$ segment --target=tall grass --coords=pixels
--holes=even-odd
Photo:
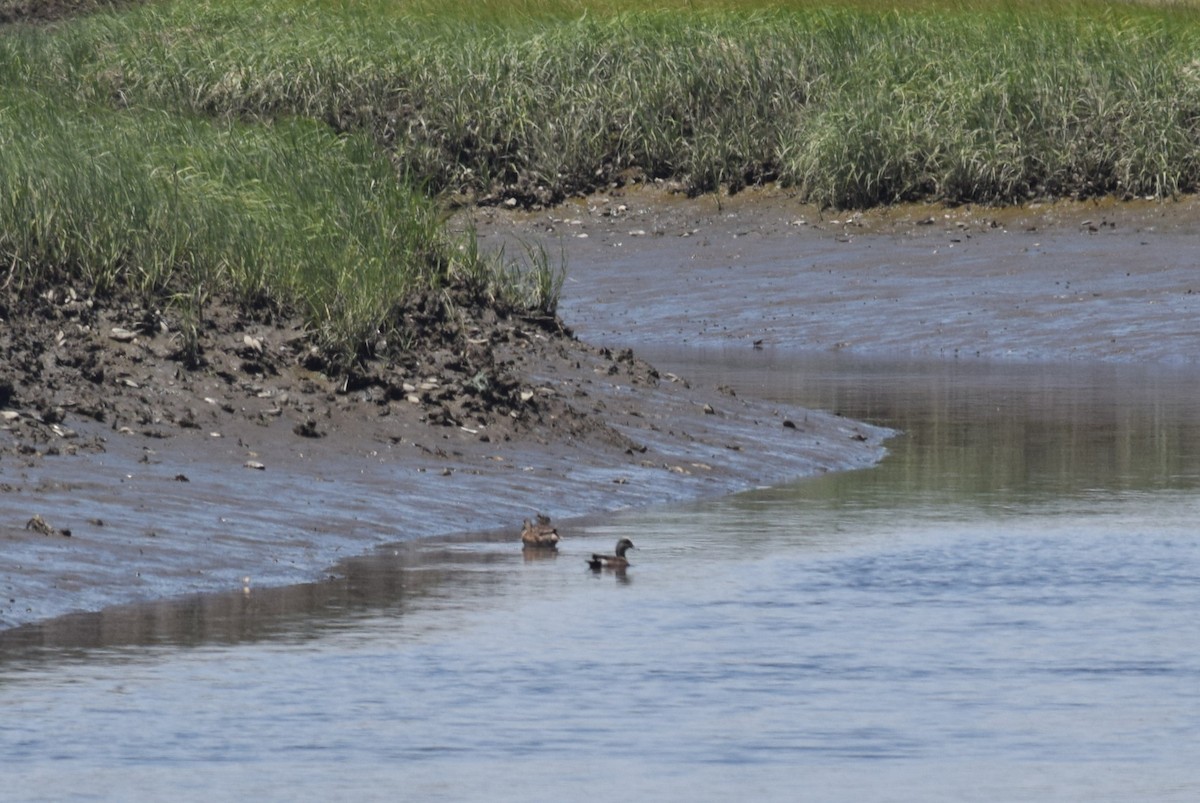
[[[632,0],[485,0],[475,5],[436,0],[168,0],[124,6],[43,28],[9,27],[0,38],[0,255],[12,286],[31,286],[66,275],[97,289],[171,298],[195,316],[211,294],[228,293],[248,303],[265,298],[302,309],[322,342],[343,361],[359,356],[391,325],[388,315],[413,293],[463,284],[482,297],[552,312],[561,288],[561,272],[538,250],[524,255],[525,272],[443,236],[433,198],[448,191],[552,201],[634,174],[676,180],[694,192],[775,179],[815,204],[858,207],[914,199],[1006,203],[1038,195],[1168,195],[1200,187],[1200,15],[1187,4],[1152,9],[1132,4],[913,0],[901,11],[874,0],[795,0],[766,7],[755,0],[676,0],[664,10],[644,11]]]
[[[73,86],[83,97],[211,115],[245,117],[303,116],[325,121],[341,131],[364,129],[392,150],[409,177],[432,192],[456,190],[550,200],[601,186],[626,169],[681,181],[693,192],[772,179],[795,187],[802,198],[824,205],[861,206],[922,198],[1003,203],[1038,195],[1162,195],[1195,190],[1199,182],[1200,16],[1184,7],[1165,10],[1095,3],[1042,8],[1029,4],[923,2],[904,12],[865,2],[753,9],[754,3],[712,1],[664,12],[642,12],[619,0],[587,4],[565,0],[489,0],[466,18],[459,3],[275,0],[253,4],[211,1],[155,4],[124,14],[93,17],[41,41],[0,45],[0,74]]]
[[[413,292],[441,289],[468,277],[476,289],[508,303],[553,305],[557,298],[512,297],[526,292],[519,273],[448,240],[441,231],[438,211],[430,200],[399,183],[392,165],[366,136],[338,136],[322,124],[300,119],[280,119],[267,126],[205,120],[157,111],[122,112],[72,108],[72,104],[22,91],[0,90],[0,262],[7,271],[7,283],[20,291],[58,280],[81,283],[97,294],[131,291],[145,301],[174,300],[186,327],[195,325],[207,299],[222,297],[252,305],[265,302],[297,309],[309,320],[315,338],[338,363],[349,363],[396,325],[391,309]]]

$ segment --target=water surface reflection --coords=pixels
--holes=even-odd
[[[391,548],[342,566],[338,581],[78,616],[4,636],[0,668],[0,748],[5,774],[27,799],[54,799],[97,788],[110,797],[209,798],[227,793],[296,799],[411,797],[424,800],[683,799],[1060,800],[1192,800],[1200,791],[1191,738],[1200,726],[1200,619],[1200,542],[1195,536],[1200,458],[1195,376],[1122,366],[1083,368],[871,363],[689,352],[653,355],[665,367],[785,401],[824,406],[905,429],[881,467],[707,501],[567,523],[559,555],[527,563],[508,533]],[[626,580],[589,573],[582,559],[627,534],[639,545]]]

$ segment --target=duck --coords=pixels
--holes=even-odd
[[[561,539],[556,529],[550,522],[550,518],[539,513],[536,524],[524,519],[521,535],[521,540],[524,548],[541,549],[557,549],[557,544]]]
[[[616,545],[614,555],[606,555],[594,553],[587,562],[590,568],[596,572],[604,568],[615,569],[621,571],[631,565],[625,555],[627,550],[636,548],[630,538],[621,538]]]

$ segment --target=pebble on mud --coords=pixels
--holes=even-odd
[[[297,435],[308,438],[318,438],[323,437],[325,433],[321,432],[318,428],[316,423],[312,418],[308,418],[301,422],[297,423],[293,428],[293,432]]]

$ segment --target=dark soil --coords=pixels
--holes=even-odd
[[[414,339],[405,350],[367,360],[347,371],[331,371],[298,317],[249,311],[234,304],[210,305],[199,331],[197,351],[186,351],[180,325],[169,312],[137,303],[96,299],[69,287],[53,287],[23,299],[10,295],[0,301],[0,377],[0,409],[5,409],[3,451],[24,455],[103,450],[99,438],[77,439],[72,424],[82,419],[102,423],[114,432],[160,439],[183,430],[223,428],[231,417],[265,425],[281,417],[292,421],[295,437],[320,438],[349,418],[390,418],[400,429],[415,424],[491,440],[571,438],[624,449],[633,445],[577,401],[587,393],[579,386],[570,392],[540,384],[534,375],[557,365],[576,367],[600,363],[605,374],[620,375],[633,386],[658,384],[658,372],[628,351],[617,354],[576,341],[558,318],[531,317],[474,303],[467,294],[416,297],[396,313]]]

